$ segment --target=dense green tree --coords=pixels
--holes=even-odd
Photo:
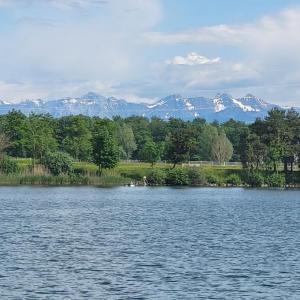
[[[52,175],[57,176],[63,174],[71,174],[73,171],[72,158],[66,153],[60,152],[54,151],[56,152],[47,152],[43,157],[40,162],[50,171]]]
[[[1,121],[2,131],[7,137],[10,141],[10,145],[7,149],[7,153],[12,156],[18,157],[22,157],[26,156],[26,151],[25,146],[26,142],[25,135],[27,131],[28,127],[28,122],[27,118],[24,114],[19,111],[13,110],[3,117]]]
[[[54,134],[54,126],[55,120],[49,115],[45,115],[41,114],[39,115],[35,114],[31,114],[28,118],[27,128],[24,134],[25,147],[29,156],[32,157],[33,165],[35,165],[35,159],[41,159],[46,152],[51,152],[56,150],[58,146],[57,141]]]
[[[268,149],[267,162],[268,164],[273,166],[273,170],[274,172],[278,172],[278,165],[281,161],[283,156],[284,150],[284,145],[281,144],[279,140],[274,140],[269,144]]]
[[[93,162],[98,166],[99,170],[99,175],[101,175],[103,169],[109,169],[114,168],[117,164],[119,160],[119,149],[117,143],[116,138],[112,129],[109,123],[105,123],[101,121],[96,121],[94,125],[92,139],[92,148]]]
[[[148,162],[151,164],[152,168],[156,162],[160,159],[160,151],[159,147],[156,143],[151,140],[148,140],[145,144],[141,150],[140,157],[142,161]]]
[[[85,116],[80,115],[76,116],[67,116],[60,119],[58,123],[58,136],[62,150],[70,154],[73,158],[84,161],[89,161],[91,158],[92,149],[91,138],[91,123],[89,118]]]
[[[163,120],[159,118],[154,118],[156,117],[152,118],[149,124],[149,128],[151,132],[151,135],[153,139],[153,141],[157,143],[165,141],[166,137],[168,133],[168,123]]]
[[[116,165],[121,148],[123,154],[122,158],[127,159],[132,158],[153,163],[159,159],[172,162],[175,168],[176,164],[191,160],[217,160],[221,162],[229,160],[233,149],[232,161],[241,161],[244,167],[257,173],[265,169],[274,173],[280,172],[283,164],[286,178],[292,178],[295,164],[300,164],[300,116],[296,111],[292,110],[285,111],[274,107],[264,119],[257,119],[254,123],[250,124],[230,120],[222,124],[215,122],[209,124],[205,120],[197,118],[192,121],[185,121],[178,119],[163,120],[158,118],[149,119],[135,116],[123,119],[116,116],[113,121],[96,117],[91,118],[86,116],[70,116],[59,118],[54,118],[48,115],[38,114],[32,114],[28,116],[17,111],[13,111],[4,116],[0,116],[0,158],[6,153],[10,156],[17,157],[33,157],[33,162],[44,157],[46,153],[60,151],[68,153],[77,160],[94,161],[99,167],[100,173],[103,168],[110,168]]]
[[[218,131],[217,128],[208,124],[204,124],[201,130],[198,131],[198,134],[194,135],[196,136],[196,144],[194,148],[195,153],[196,151],[195,160],[199,160],[208,161],[212,160],[212,146],[214,141],[218,135]]]
[[[248,126],[243,122],[236,121],[232,119],[229,120],[222,125],[222,127],[224,130],[227,137],[232,144],[233,146],[233,153],[232,160],[235,161],[240,161],[241,159],[241,153],[242,149],[241,146],[241,142],[242,136],[246,134],[249,130]]]
[[[262,167],[265,163],[266,162],[267,150],[267,146],[263,143],[261,141],[259,137],[259,136],[254,133],[246,135],[245,138],[243,152],[242,154],[241,152],[241,159],[244,166],[245,167],[251,170],[257,169],[255,170],[257,170]]]
[[[195,141],[193,137],[193,131],[189,128],[178,128],[177,130],[173,131],[167,139],[166,144],[166,156],[167,160],[173,163],[173,169],[179,163],[181,163],[189,160],[190,156],[190,153],[193,148],[195,144]]]
[[[289,163],[290,165],[291,171],[293,171],[293,166],[299,156],[300,151],[300,118],[299,113],[292,109],[286,112],[285,122],[286,122],[285,145],[285,149],[283,157],[284,167],[285,172],[287,172],[288,166]]]
[[[140,151],[145,143],[150,137],[151,139],[151,132],[149,126],[149,121],[147,118],[135,116],[131,116],[133,117],[126,118],[124,121],[129,125],[130,125],[133,131],[137,147],[135,151],[133,152],[132,157],[134,159],[139,159],[139,155]]]

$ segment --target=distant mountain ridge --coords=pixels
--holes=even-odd
[[[90,92],[80,97],[74,98],[69,97],[55,100],[45,101],[41,99],[35,100],[28,100],[18,103],[11,103],[0,101],[0,114],[5,114],[14,109],[19,110],[26,114],[33,113],[48,113],[56,117],[81,114],[89,116],[95,116],[111,118],[114,116],[128,117],[133,115],[150,117],[159,117],[163,119],[174,118],[180,118],[184,120],[191,120],[197,117],[201,117],[209,121],[215,121],[223,122],[232,118],[238,121],[252,122],[259,117],[264,118],[268,111],[276,107],[281,108],[277,105],[271,104],[266,102],[261,99],[249,94],[241,98],[235,98],[228,94],[217,94],[214,98],[196,97],[184,97],[175,94],[165,97],[153,104],[139,103],[134,103],[112,97],[104,97],[96,93]]]

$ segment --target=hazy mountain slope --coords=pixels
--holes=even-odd
[[[160,118],[167,119],[172,117],[187,120],[191,120],[197,117],[205,118],[208,122],[215,120],[223,122],[231,118],[242,121],[248,122],[252,122],[258,117],[264,117],[270,109],[277,106],[268,103],[250,94],[238,99],[226,94],[219,94],[212,99],[201,97],[195,97],[189,98],[178,95],[171,95],[166,97],[151,105],[143,103],[134,103],[112,97],[107,98],[95,93],[89,93],[77,98],[66,98],[48,101],[38,100],[27,100],[19,103],[13,104],[2,101],[0,101],[0,114],[5,114],[13,109],[23,111],[26,115],[32,112],[39,113],[48,113],[56,117],[71,115],[81,114],[89,116],[95,116],[112,118],[114,116],[128,117],[134,115],[149,117],[150,118],[155,116]]]

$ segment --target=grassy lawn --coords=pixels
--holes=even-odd
[[[119,163],[117,167],[111,170],[104,170],[104,175],[110,176],[114,176],[122,174],[142,174],[142,176],[147,175],[151,170],[156,169],[166,170],[171,168],[173,164],[163,163],[159,163],[155,164],[153,169],[149,163],[139,162],[129,162],[123,161]],[[209,175],[214,174],[223,177],[233,173],[240,173],[243,167],[239,166],[221,166],[204,165],[195,168],[200,168],[205,175]],[[87,175],[94,176],[99,168],[94,164],[89,162],[74,162],[74,169],[81,171]],[[15,158],[21,170],[28,168],[31,165],[32,161],[30,158]],[[178,168],[182,167],[179,164],[177,167]]]
[[[112,170],[105,170],[103,175],[110,176],[115,176],[120,175],[138,180],[144,176],[146,176],[154,169],[167,170],[171,168],[172,164],[163,163],[159,163],[155,164],[153,169],[149,163],[138,162],[134,163],[120,162],[116,168]],[[207,166],[196,167],[202,171],[205,176],[213,175],[223,179],[232,174],[240,174],[242,170],[242,166]],[[97,166],[92,163],[82,162],[74,162],[74,168],[83,172],[88,175],[95,175],[97,171]],[[182,168],[179,164],[176,168]]]
[[[152,169],[150,163],[136,162],[128,162],[124,161],[120,162],[116,168],[109,170],[104,170],[102,175],[100,178],[97,174],[98,167],[94,164],[89,162],[74,162],[74,168],[75,174],[72,175],[52,176],[40,165],[36,165],[35,173],[32,175],[31,166],[32,162],[31,159],[19,158],[15,160],[21,169],[19,173],[6,175],[0,173],[0,185],[16,185],[20,184],[41,185],[86,185],[109,186],[118,186],[127,184],[132,181],[137,181],[141,182],[143,177],[147,176],[154,170],[159,170],[166,171],[172,168],[172,164],[164,163],[156,163]],[[230,175],[238,175],[239,179],[244,177],[244,171],[240,165],[202,165],[193,167],[186,164],[183,166],[179,165],[175,167],[178,169],[183,168],[197,168],[203,176],[209,182],[216,182],[225,185]],[[286,174],[287,183],[296,184],[300,183],[300,171],[295,171]],[[264,176],[268,176],[267,172]]]
[[[112,185],[120,185],[128,183],[131,180],[141,180],[144,176],[148,176],[153,169],[166,170],[172,168],[172,164],[164,163],[156,163],[152,169],[150,163],[136,162],[131,162],[121,161],[116,168],[109,170],[104,170],[101,177],[97,176],[98,167],[94,164],[89,162],[74,162],[74,169],[77,174],[80,174],[86,178],[86,184],[107,186]],[[20,183],[42,184],[44,183],[49,185],[58,183],[62,180],[61,184],[72,184],[68,178],[57,178],[55,179],[48,175],[41,172],[36,174],[36,176],[32,176],[30,169],[32,163],[31,159],[22,158],[15,159],[19,166],[21,171],[19,175],[9,176],[3,176],[2,182]],[[223,182],[230,174],[237,174],[241,175],[242,170],[242,166],[226,166],[202,165],[197,167],[205,177],[214,176]],[[188,168],[188,165],[183,166],[179,165],[175,168]],[[78,184],[82,184],[79,181]]]

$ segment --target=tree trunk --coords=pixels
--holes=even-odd
[[[102,175],[102,165],[100,165],[102,164],[98,165],[98,172],[100,178]]]

